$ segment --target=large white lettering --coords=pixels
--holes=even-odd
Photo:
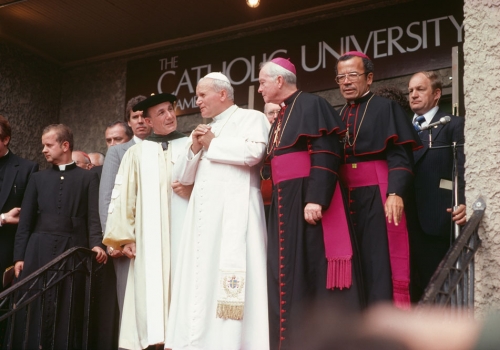
[[[300,67],[302,71],[313,72],[331,67],[343,53],[353,50],[360,51],[375,59],[392,56],[396,54],[405,54],[433,47],[441,47],[444,33],[456,32],[456,43],[463,43],[463,23],[459,23],[453,15],[419,20],[407,24],[374,29],[364,34],[351,34],[340,37],[333,42],[321,40],[316,43],[300,44]],[[183,97],[195,93],[196,83],[205,75],[213,71],[220,71],[227,76],[233,86],[257,82],[259,73],[259,67],[262,62],[266,62],[278,56],[287,57],[288,49],[280,48],[270,52],[263,52],[246,56],[236,57],[218,63],[214,62],[201,64],[193,67],[179,69],[179,56],[173,56],[159,59],[160,75],[157,82],[158,91],[162,92],[167,89],[180,96],[176,108],[182,110],[196,108],[196,97]]]
[[[184,72],[174,93],[174,95],[178,95],[180,90],[182,86],[187,86],[189,91],[191,94],[195,91],[191,82],[188,70],[186,69]]]
[[[161,93],[163,92],[162,88],[163,80],[166,75],[170,75],[170,74],[175,76],[175,71],[167,71],[163,73],[158,80],[157,85],[157,90]]]
[[[379,40],[379,33],[383,33],[386,32],[386,29],[383,29],[381,30],[374,31],[374,53],[373,58],[378,58],[387,56],[387,53],[379,53],[379,45],[384,44],[387,42],[384,40]]]
[[[188,109],[197,108],[196,101],[197,100],[196,96],[194,96],[188,99],[184,98],[178,99],[176,105],[175,110],[179,109],[182,111],[186,109]]]
[[[160,62],[161,70],[165,70],[168,69],[169,64],[171,68],[177,68],[178,61],[177,63],[178,56],[173,56],[175,57],[170,58],[170,60],[167,58],[163,58],[159,60]]]
[[[225,70],[225,74],[228,78],[230,81],[232,85],[240,85],[244,83],[250,76],[251,72],[251,64],[249,60],[245,58],[241,57],[240,57],[231,61]],[[233,66],[236,62],[243,62],[245,65],[246,71],[244,76],[241,80],[237,81],[233,80],[231,76],[231,70]]]
[[[422,45],[422,40],[421,36],[418,35],[412,32],[411,33],[411,28],[416,25],[420,25],[420,22],[413,22],[408,25],[406,32],[408,36],[417,40],[417,44],[416,46],[412,48],[408,47],[405,49],[409,52],[413,52],[418,50]]]
[[[302,45],[301,50],[301,64],[303,69],[308,72],[316,71],[321,65],[322,57],[322,42],[319,42],[318,45],[318,56],[317,54],[318,59],[316,66],[312,67],[313,68],[307,66],[306,61],[306,45]]]
[[[458,23],[454,17],[455,16],[449,16],[449,18],[452,23],[457,31],[457,42],[462,42],[462,41],[463,33],[462,35],[464,25],[463,22],[460,26]]]
[[[396,47],[399,51],[400,53],[404,53],[406,52],[403,48],[398,42],[398,40],[400,40],[403,35],[403,31],[401,27],[397,26],[398,27],[394,27],[388,28],[388,55],[391,56],[393,55],[393,47]],[[395,30],[399,33],[398,34],[396,38],[394,38],[393,33]]]
[[[426,21],[429,23],[435,22],[435,31],[434,29],[435,37],[435,46],[438,47],[440,46],[440,28],[439,21],[444,20],[449,18],[447,17],[439,17],[441,18],[437,18]]]

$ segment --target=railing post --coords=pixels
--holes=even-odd
[[[457,238],[439,265],[436,271],[430,281],[419,304],[420,305],[432,304],[447,305],[455,308],[462,307],[473,309],[474,303],[474,256],[481,243],[478,234],[478,228],[487,206],[481,197],[472,205],[473,213]]]

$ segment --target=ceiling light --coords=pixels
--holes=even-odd
[[[246,0],[248,6],[252,8],[255,8],[259,6],[260,2],[260,0]]]
[[[8,1],[6,2],[0,1],[0,8],[6,7],[7,6],[12,5],[26,1],[28,0],[14,0],[12,1]]]

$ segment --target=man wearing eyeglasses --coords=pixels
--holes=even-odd
[[[408,236],[404,212],[405,204],[404,199],[411,188],[413,176],[413,150],[422,147],[415,131],[401,107],[395,102],[373,94],[370,90],[374,75],[372,62],[366,54],[352,50],[338,59],[336,81],[346,102],[339,113],[347,128],[344,143],[343,163],[340,168],[340,179],[349,195],[349,212],[354,228],[360,252],[364,283],[368,304],[386,300],[393,300],[396,305],[403,308],[409,308],[409,257]]]
[[[266,116],[270,124],[273,124],[281,109],[281,108],[278,104],[272,103],[266,103],[264,107],[264,113]]]

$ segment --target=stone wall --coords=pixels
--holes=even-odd
[[[60,90],[61,72],[57,65],[49,62],[33,54],[14,46],[0,43],[0,113],[9,120],[12,128],[12,137],[10,145],[12,152],[24,158],[30,159],[38,162],[43,169],[47,164],[41,152],[41,133],[45,126],[58,122],[60,103]]]
[[[104,133],[108,124],[118,119],[123,120],[125,108],[126,70],[126,60],[115,60],[69,69],[63,72],[62,79],[60,122],[67,125],[73,130],[75,141],[75,149],[81,150],[85,152],[106,152],[106,145],[104,137]]]
[[[482,247],[478,252],[476,262],[476,307],[480,314],[500,307],[500,198],[499,194],[500,190],[500,125],[499,121],[500,105],[500,3],[495,0],[465,0],[464,5],[465,18],[464,23],[465,30],[464,53],[464,83],[466,115],[465,133],[466,143],[466,194],[469,209],[473,201],[481,195],[485,201],[487,206],[479,233],[482,240]]]

